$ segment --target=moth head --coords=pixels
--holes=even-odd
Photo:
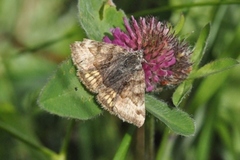
[[[128,54],[128,58],[126,59],[125,64],[126,67],[131,66],[133,70],[141,70],[142,68],[142,62],[145,62],[143,56],[143,51],[141,50],[136,51],[130,50]]]

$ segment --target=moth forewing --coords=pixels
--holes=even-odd
[[[143,60],[142,57],[142,52],[134,51],[130,51],[122,47],[116,45],[85,39],[83,42],[76,42],[71,45],[72,58],[73,62],[77,69],[77,75],[83,84],[91,91],[98,94],[97,97],[97,101],[101,104],[103,108],[107,110],[112,114],[114,114],[124,121],[126,121],[140,127],[143,125],[145,118],[145,101],[144,97],[145,93],[145,84],[144,73],[141,64]]]

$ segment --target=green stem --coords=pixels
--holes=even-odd
[[[130,15],[132,15],[136,17],[146,15],[158,14],[157,13],[166,11],[170,10],[174,10],[186,8],[198,7],[211,6],[225,5],[236,4],[240,4],[240,2],[238,1],[233,1],[229,2],[205,2],[195,3],[191,3],[180,5],[165,6],[153,9],[150,9],[137,12],[129,14]]]
[[[114,160],[121,160],[126,159],[126,155],[129,149],[132,139],[134,132],[136,128],[135,126],[131,125],[130,126],[127,132],[124,136],[122,141],[114,157]]]
[[[149,115],[146,120],[145,125],[145,159],[149,160],[153,160],[155,159],[154,146],[154,137],[155,125],[154,116],[150,115]]]
[[[57,159],[58,155],[54,152],[43,146],[38,144],[35,142],[30,140],[29,137],[25,136],[22,135],[17,132],[19,131],[17,131],[12,127],[5,123],[1,121],[0,122],[0,128],[2,129],[15,138],[21,141],[30,147],[33,148],[38,151],[44,154],[49,157],[51,158],[49,159]]]
[[[168,128],[166,128],[164,132],[164,134],[158,150],[157,153],[156,159],[158,160],[167,159],[171,159],[171,153],[173,153],[172,151],[175,141],[177,137],[176,134],[172,133],[170,133]]]
[[[24,46],[20,47],[25,49],[20,50],[19,53],[19,54],[27,52],[27,53],[29,52],[33,52],[33,53],[48,47],[53,45],[57,43],[72,37],[74,36],[74,33],[71,32],[67,33],[64,35],[55,39],[48,41],[38,45],[31,48],[30,48],[26,46]]]
[[[137,129],[136,134],[134,139],[135,141],[134,146],[135,144],[134,148],[135,146],[134,158],[132,159],[143,160],[144,160],[145,154],[145,125],[143,125],[143,126]]]
[[[65,160],[66,159],[67,151],[68,146],[71,135],[74,127],[75,121],[76,120],[72,119],[68,127],[66,135],[63,141],[61,149],[59,155],[60,155],[62,160]]]

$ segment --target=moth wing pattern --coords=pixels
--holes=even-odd
[[[124,53],[124,49],[121,47],[110,44],[105,43],[103,42],[99,42],[87,39],[85,39],[81,42],[78,41],[70,45],[71,50],[71,54],[74,65],[77,67],[77,75],[80,79],[83,84],[92,92],[94,93],[98,93],[98,89],[102,86],[102,78],[99,72],[95,66],[93,65],[96,63],[100,63],[104,61],[107,61],[107,59],[115,57],[114,53]],[[108,51],[110,50],[111,52]]]
[[[144,96],[145,90],[145,85],[144,74],[143,70],[135,71],[130,77],[127,82],[122,85],[121,89],[117,90],[103,84],[104,78],[101,71],[97,68],[95,64],[105,63],[114,59],[118,58],[120,54],[127,54],[126,49],[115,45],[102,42],[99,42],[87,39],[85,39],[81,42],[75,42],[70,46],[72,54],[71,54],[73,62],[77,69],[77,75],[83,84],[92,92],[97,94],[97,101],[101,104],[103,108],[107,110],[112,114],[117,115],[121,119],[128,122],[140,127],[143,125],[145,118],[145,100]]]
[[[137,126],[140,127],[142,126],[145,120],[145,84],[143,71],[138,71],[133,74],[131,78],[128,82],[119,93],[116,93],[113,89],[105,87],[101,88],[101,89],[97,96],[97,99],[104,109],[108,110],[111,113],[118,116],[118,117],[124,121],[127,121],[128,123],[132,123]]]

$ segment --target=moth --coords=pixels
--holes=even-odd
[[[143,55],[143,51],[135,51],[118,46],[113,44],[109,44],[104,42],[100,42],[88,39],[84,39],[82,42],[78,41],[70,45],[71,50],[71,54],[72,60],[77,70],[77,75],[82,83],[84,84],[87,89],[96,94],[96,98],[103,108],[111,113],[111,114],[116,115],[122,120],[140,127],[142,126],[145,120],[145,79],[144,72],[142,66],[142,62],[144,62]]]

